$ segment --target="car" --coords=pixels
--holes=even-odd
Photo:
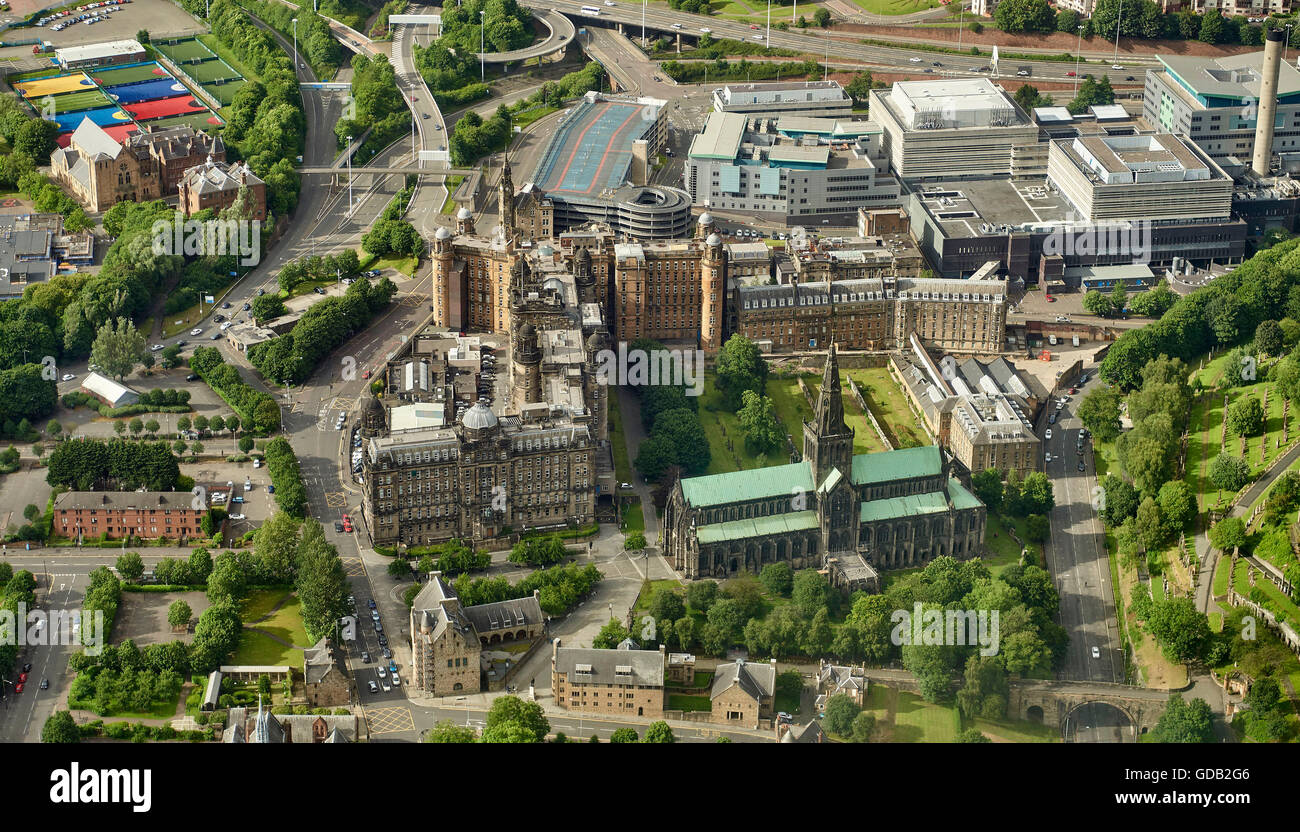
[[[1100,655],[1099,648],[1095,646],[1091,647],[1092,658],[1099,659]]]
[[[322,287],[318,286],[314,287],[313,291],[317,294],[322,295],[326,295],[326,290]]]
[[[157,352],[165,349],[165,345],[161,344],[153,344],[150,348],[150,352]]]
[[[266,291],[265,288],[259,288],[256,294],[257,296],[261,296],[265,295]]]
[[[760,42],[764,40],[764,36],[760,33],[761,34],[756,34],[752,36],[752,39]]]
[[[711,29],[708,27],[701,27],[699,31],[702,33],[709,34],[711,33]]]
[[[28,673],[24,672],[19,674],[18,681],[21,682],[26,682],[28,677]]]
[[[365,276],[370,277],[378,277],[381,275],[381,271],[372,269],[365,272]]]
[[[337,533],[343,533],[343,526],[341,522],[335,520],[334,524],[334,528]]]
[[[219,314],[213,316],[213,322],[220,323],[226,320],[226,316]]]
[[[382,691],[387,692],[391,691],[391,687],[386,679],[382,679],[381,682]]]
[[[927,67],[923,72],[932,74],[935,71],[931,68]]]
[[[1076,77],[1076,72],[1072,71],[1068,71],[1066,74],[1066,77]]]
[[[260,468],[262,464],[261,459],[257,458],[253,458],[253,468]]]
[[[1059,397],[1059,401],[1064,402],[1068,402],[1072,400],[1072,397],[1069,395],[1066,395]]]
[[[1081,459],[1077,464],[1077,468],[1078,472],[1082,473],[1086,472],[1086,468],[1084,463]]]
[[[1085,374],[1079,378],[1078,385],[1082,386],[1086,384],[1090,377],[1089,375]]]
[[[756,24],[750,24],[750,29],[753,30],[759,30],[760,27]]]
[[[678,29],[683,29],[683,25],[679,23],[673,23],[671,28]]]
[[[242,520],[246,519],[245,515],[241,514],[235,514],[229,515],[229,519],[234,520]]]
[[[222,304],[221,308],[226,309],[227,309],[231,308],[231,304],[228,300]]]
[[[231,502],[235,504],[241,504],[245,502],[244,498],[241,496],[235,496],[231,498]]]
[[[1068,393],[1073,394],[1077,393],[1077,388],[1075,387],[1070,387]]]
[[[1027,77],[1030,73],[1027,71],[1022,69],[1017,72],[1016,75],[1022,77]]]
[[[76,375],[71,373],[66,373],[61,376],[61,381],[65,382],[73,380],[76,378]]]
[[[1082,444],[1076,446],[1076,451],[1077,455],[1081,456],[1085,453]]]
[[[430,114],[426,112],[427,113],[422,113],[422,119],[426,120],[430,118]]]
[[[19,683],[15,685],[15,694],[21,694],[25,687],[24,683]]]
[[[251,311],[251,303],[245,302],[242,307],[243,311]]]
[[[1123,66],[1116,64],[1112,64],[1110,68],[1113,70],[1123,70],[1124,68]]]
[[[185,339],[181,339],[176,342],[175,346],[182,347],[187,346],[189,342]]]
[[[921,63],[922,59],[919,57],[912,57],[908,60],[913,63]]]
[[[380,616],[377,610],[377,605],[370,607],[371,611],[371,618],[374,620],[379,620]]]
[[[220,324],[220,331],[226,331],[231,328],[234,322],[228,321]]]
[[[376,673],[380,679],[384,679],[387,675],[387,669],[383,665],[377,666]]]
[[[1046,463],[1050,463],[1052,461],[1052,457],[1050,453],[1051,452],[1049,452],[1045,454],[1045,461]]]
[[[1058,401],[1056,404],[1056,410],[1058,411],[1062,410],[1064,406],[1064,402]]]
[[[932,62],[932,67],[940,67],[942,66],[941,62],[937,61]]]
[[[1057,415],[1055,412],[1049,414],[1049,418],[1048,423],[1051,424],[1055,424]]]
[[[1136,81],[1136,77],[1129,75],[1131,76],[1126,76],[1125,79],[1127,81]]]
[[[658,82],[662,82],[662,78],[658,75],[653,75],[652,77],[654,81]]]
[[[372,599],[368,599],[367,604],[371,610],[376,610],[377,606],[376,602]]]
[[[393,686],[400,686],[401,682],[399,675],[395,672],[390,673],[391,681]]]
[[[386,636],[382,632],[377,636],[377,640],[381,647],[387,647],[388,643]]]
[[[384,632],[382,622],[377,620],[373,622],[373,628],[377,634],[381,634]]]
[[[385,646],[382,649],[382,653],[385,658],[392,658],[392,651]]]
[[[215,341],[220,340],[221,336],[219,332],[213,332],[210,337],[209,340]]]
[[[27,663],[22,666],[22,670],[21,672],[25,673],[29,673],[32,668],[32,664]]]
[[[1056,298],[1049,294],[1045,296],[1046,300],[1051,303],[1052,303],[1056,302]]]
[[[377,684],[374,680],[368,680],[368,688],[370,693],[374,694],[379,692],[379,688]]]
[[[43,690],[49,689],[49,679],[42,679],[39,687]]]
[[[371,370],[368,368],[363,371],[363,379],[369,379],[371,375]]]
[[[275,494],[275,488],[274,484],[268,484],[267,489],[267,494]]]
[[[1047,440],[1051,440],[1052,436],[1052,432],[1049,428],[1045,433],[1045,439]]]

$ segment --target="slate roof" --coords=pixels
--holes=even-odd
[[[742,660],[721,665],[716,668],[710,695],[711,699],[716,698],[735,685],[739,685],[746,694],[759,701],[774,696],[776,672],[775,665],[768,663],[752,663]]]
[[[531,596],[462,608],[462,612],[476,631],[481,635],[497,630],[522,627],[529,623],[539,623],[546,620],[536,596]]]
[[[236,163],[232,165],[215,161],[210,157],[205,164],[196,166],[185,171],[180,182],[180,187],[190,189],[199,194],[236,190],[245,185],[252,186],[264,182],[251,171],[247,164]]]
[[[781,743],[793,743],[797,744],[814,743],[821,743],[826,741],[826,736],[818,721],[814,720],[802,729],[791,728],[781,739]]]
[[[769,497],[788,496],[795,491],[812,492],[815,486],[812,479],[811,468],[807,462],[800,462],[785,465],[681,479],[681,484],[686,502],[694,507],[736,503]]]
[[[110,159],[116,159],[122,150],[122,146],[104,130],[87,117],[81,123],[73,133],[70,146],[77,148],[86,156],[93,160],[102,155]]]
[[[304,677],[307,684],[318,684],[326,678],[330,672],[336,669],[336,663],[332,647],[328,642],[327,638],[323,638],[312,647],[304,651]]]
[[[190,492],[86,491],[79,492],[64,492],[55,497],[54,510],[77,510],[139,508],[191,509],[193,498]]]
[[[657,650],[574,648],[559,647],[556,652],[555,665],[557,672],[565,676],[570,684],[631,684],[662,687],[664,683],[664,654]]]

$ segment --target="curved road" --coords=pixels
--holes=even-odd
[[[508,52],[478,53],[477,57],[484,62],[493,64],[508,63],[546,56],[565,48],[572,42],[576,34],[576,26],[565,16],[548,9],[543,11],[533,10],[533,17],[547,27],[550,32],[547,39],[541,43]]]

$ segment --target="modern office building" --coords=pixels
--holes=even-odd
[[[1045,148],[1038,142],[1038,127],[1016,104],[1007,92],[986,78],[897,82],[888,90],[871,90],[870,118],[883,129],[883,151],[893,174],[906,182],[996,176],[1029,177],[1046,172]]]
[[[761,118],[732,113],[714,112],[692,143],[683,171],[684,186],[693,204],[710,210],[743,213],[796,224],[811,223],[830,216],[852,214],[862,207],[886,207],[899,204],[899,184],[884,170],[879,128],[870,122],[839,121],[801,117]]]
[[[711,96],[714,112],[777,117],[788,115],[851,119],[853,101],[837,81],[814,81],[808,82],[788,81],[779,82],[732,84],[713,90]]]
[[[1146,71],[1142,117],[1160,131],[1187,137],[1234,177],[1249,167],[1254,150],[1263,76],[1265,53],[1261,51],[1217,58],[1205,58],[1174,55],[1155,55],[1162,67]],[[1293,64],[1282,61],[1279,68],[1274,116],[1273,154],[1300,153],[1300,71]]]

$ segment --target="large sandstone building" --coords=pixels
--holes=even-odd
[[[54,179],[91,213],[103,212],[119,201],[143,202],[163,198],[177,192],[177,185],[188,169],[204,164],[210,159],[224,164],[226,154],[223,140],[186,126],[133,134],[120,143],[88,118],[73,133],[68,147],[56,149],[51,156],[51,173]]]
[[[796,569],[828,567],[836,584],[848,588],[878,589],[877,570],[921,566],[940,555],[964,559],[978,555],[983,538],[987,509],[950,474],[939,447],[931,446],[854,456],[853,431],[845,422],[836,350],[833,344],[828,354],[814,420],[804,424],[803,461],[788,465],[683,479],[675,485],[664,512],[664,552],[686,578],[730,578],[746,572],[757,574],[769,563],[784,562]]]
[[[664,646],[654,650],[629,649],[631,645],[610,649],[563,647],[558,637],[552,643],[552,690],[556,705],[564,709],[605,714],[657,718],[662,717],[664,708],[666,655]]]

